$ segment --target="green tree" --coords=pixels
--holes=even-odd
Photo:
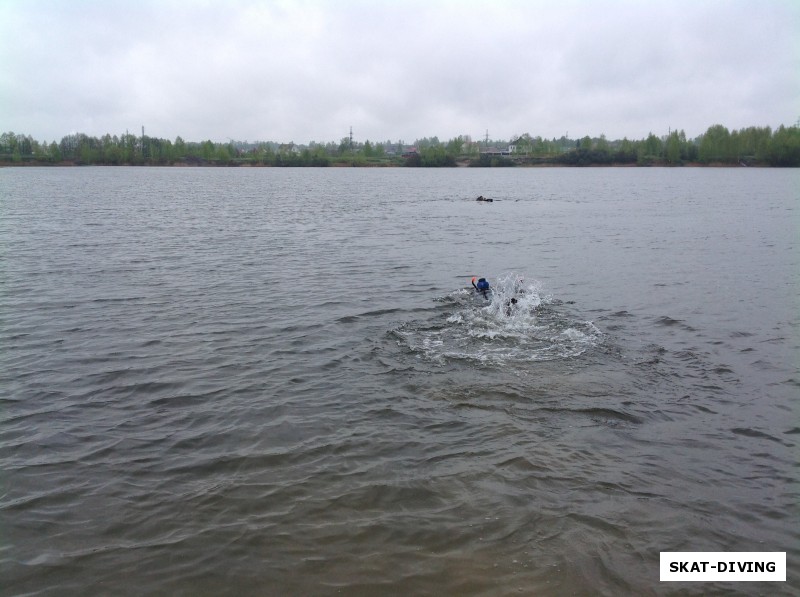
[[[211,140],[207,140],[201,143],[200,152],[200,157],[205,160],[209,161],[215,159],[215,148],[214,144]]]
[[[616,163],[632,163],[637,161],[638,152],[638,148],[636,143],[625,138],[624,138],[619,144],[613,158]]]
[[[56,162],[61,162],[63,158],[59,146],[53,140],[49,147],[48,153],[51,161]]]
[[[30,156],[33,152],[33,138],[29,135],[18,135],[17,140],[17,146],[19,147],[20,151],[23,156]]]
[[[464,144],[464,140],[462,136],[458,136],[448,141],[445,147],[446,154],[453,157],[457,157],[463,154],[463,150]]]
[[[221,144],[215,148],[214,155],[214,159],[218,162],[224,165],[229,164],[234,154],[231,150],[233,148],[229,145]]]
[[[324,167],[330,165],[330,159],[328,155],[325,147],[321,145],[315,145],[310,151],[310,156],[309,165],[316,167]]]
[[[772,132],[770,127],[751,127],[737,131],[737,157],[741,160],[749,161],[753,160],[760,161],[765,161],[767,158],[767,153],[772,137]]]
[[[420,165],[424,167],[434,167],[455,166],[455,160],[453,156],[448,154],[444,145],[438,143],[425,147],[420,150]]]
[[[772,138],[767,155],[769,164],[773,166],[790,167],[795,167],[800,166],[800,129],[796,126],[786,128],[782,124],[775,132]]]
[[[103,146],[103,162],[113,165],[118,165],[123,163],[123,152],[121,147],[117,144],[111,144]]]
[[[263,162],[266,164],[274,164],[276,158],[276,154],[275,150],[271,144],[266,144],[264,149]]]
[[[174,149],[173,154],[174,159],[179,160],[184,159],[187,155],[187,147],[185,142],[181,136],[176,136],[173,146]]]
[[[78,155],[80,162],[87,164],[92,164],[100,161],[101,155],[102,155],[98,140],[79,133],[78,150]]]
[[[651,132],[645,140],[638,145],[637,152],[637,163],[640,165],[648,165],[660,159],[663,154],[663,146],[662,141]]]
[[[32,140],[32,149],[33,159],[36,161],[47,161],[48,156],[47,147],[47,143],[41,143],[36,140]]]
[[[673,164],[679,163],[681,158],[681,144],[677,130],[670,133],[667,139],[665,147],[665,158],[668,163]]]
[[[601,134],[595,145],[595,149],[594,150],[603,160],[611,158],[611,152],[609,143],[606,138],[605,134]]]
[[[13,153],[17,146],[17,135],[12,132],[7,132],[0,135],[0,153],[10,155]]]
[[[120,143],[122,151],[122,159],[123,163],[132,164],[136,164],[141,163],[142,159],[139,140],[136,136],[129,134],[127,131],[120,139]]]
[[[701,138],[698,150],[698,158],[703,163],[722,162],[726,162],[730,161],[736,157],[731,150],[732,146],[730,133],[727,128],[721,125],[712,125]]]

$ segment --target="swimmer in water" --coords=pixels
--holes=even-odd
[[[505,309],[506,316],[511,316],[515,309],[518,302],[516,298],[513,297],[507,301],[506,304],[506,311]]]
[[[490,286],[487,280],[484,278],[477,279],[476,277],[472,277],[472,284],[476,291],[481,292],[484,298],[488,298],[487,294],[490,289]],[[476,285],[476,278],[478,283]]]

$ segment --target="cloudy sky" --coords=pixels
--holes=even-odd
[[[352,127],[356,141],[406,140],[435,136],[444,141],[459,135],[505,139],[526,132],[547,137],[588,135],[638,139],[677,128],[694,138],[716,123],[729,127],[794,125],[800,117],[800,3],[796,0],[545,0],[0,0],[0,128],[50,142],[75,131],[94,136],[135,132],[168,139],[207,140],[340,141]]]

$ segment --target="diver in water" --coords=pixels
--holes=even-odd
[[[477,279],[477,285],[476,282],[476,277],[472,277],[472,284],[476,291],[480,292],[484,297],[488,299],[487,293],[490,289],[490,286],[487,280],[484,278]]]
[[[518,302],[516,298],[513,297],[507,301],[505,305],[507,310],[505,310],[506,316],[510,317],[515,310]]]
[[[505,302],[505,312],[506,316],[511,317],[516,311],[518,307],[518,297],[522,298],[526,294],[526,290],[524,286],[524,280],[521,276],[515,279],[513,286],[513,296]]]

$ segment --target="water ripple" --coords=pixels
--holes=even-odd
[[[795,231],[784,216],[796,173],[658,169],[517,170],[508,172],[335,169],[25,169],[0,169],[0,338],[1,593],[12,595],[115,594],[210,594],[607,595],[656,593],[660,551],[786,551],[790,562],[800,557],[800,534],[795,523],[798,427],[791,422],[798,387]],[[466,200],[488,184],[499,201],[490,210]],[[494,291],[487,299],[474,293],[468,280],[476,273],[490,278]],[[702,591],[723,594],[729,587],[709,583]],[[794,568],[786,587],[799,586]],[[756,594],[775,590],[756,583]]]

